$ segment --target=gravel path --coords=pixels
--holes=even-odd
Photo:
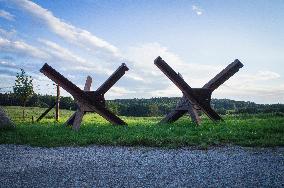
[[[24,146],[6,145],[0,145],[0,187],[112,187],[260,187],[284,187],[284,148],[265,149],[261,148],[255,149],[232,146],[212,148],[207,150],[200,150],[192,148],[172,149],[143,148],[127,147],[106,147],[102,146],[76,147],[41,148]]]

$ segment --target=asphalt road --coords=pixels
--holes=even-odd
[[[36,147],[9,145],[0,145],[0,187],[113,187],[284,187],[284,148],[247,148],[234,146],[218,147],[211,148],[207,150],[201,150],[193,148],[170,149],[123,147],[113,147],[99,146],[77,147],[40,148]]]

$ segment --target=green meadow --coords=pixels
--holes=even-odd
[[[211,146],[219,146],[231,144],[234,145],[246,146],[267,147],[284,146],[284,116],[280,113],[261,114],[249,115],[247,114],[223,116],[224,122],[215,123],[203,116],[203,121],[201,125],[197,126],[191,122],[189,118],[185,116],[178,121],[172,124],[157,124],[162,117],[120,117],[128,123],[128,126],[118,126],[112,125],[97,114],[91,113],[85,115],[80,130],[77,132],[73,131],[71,127],[65,127],[64,123],[74,111],[60,110],[60,121],[55,123],[54,116],[54,111],[49,112],[49,114],[38,123],[31,120],[33,115],[35,120],[45,110],[44,108],[32,107],[26,108],[26,117],[24,122],[21,118],[22,108],[17,106],[11,107],[7,106],[3,108],[15,123],[16,129],[4,129],[0,130],[0,144],[22,144],[34,146],[50,147],[65,146],[84,146],[94,144],[98,145],[135,146],[168,147],[173,148],[177,147],[194,146],[204,148]]]

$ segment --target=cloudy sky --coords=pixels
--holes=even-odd
[[[103,0],[99,1],[87,0],[37,0],[33,1],[23,0],[0,0],[0,92],[10,91],[14,83],[16,73],[23,67],[34,79],[34,84],[36,92],[44,94],[54,94],[56,88],[51,81],[41,74],[39,70],[45,62],[52,66],[82,89],[87,75],[93,76],[93,91],[122,63],[126,63],[130,69],[126,74],[107,94],[107,99],[122,98],[144,98],[168,96],[181,96],[181,92],[160,71],[152,62],[157,56],[161,56],[173,69],[182,74],[184,78],[191,87],[201,87],[216,74],[237,58],[245,65],[238,73],[213,93],[213,98],[228,98],[237,100],[252,101],[259,103],[284,103],[284,2],[280,0],[268,1],[198,1],[182,0],[178,1],[156,0],[152,1],[114,0]]]

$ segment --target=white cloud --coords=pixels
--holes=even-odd
[[[169,61],[174,63],[177,65],[185,65],[180,60],[178,56],[170,52],[164,47],[156,43],[152,43],[144,45],[137,47],[130,48],[124,56],[120,55],[119,50],[114,46],[110,44],[104,40],[97,37],[93,35],[88,31],[78,28],[61,20],[53,15],[53,13],[30,1],[24,0],[13,0],[17,6],[29,12],[29,13],[43,21],[52,31],[67,41],[70,41],[74,43],[84,47],[88,50],[101,51],[108,54],[111,59],[116,58],[116,62],[120,62],[123,56],[125,60],[130,58],[130,62],[126,63],[132,65],[132,73],[129,73],[125,76],[134,80],[148,83],[152,82],[151,78],[161,75],[160,71],[155,70],[155,66],[153,66],[153,61],[157,56],[161,56]],[[74,56],[66,51],[58,50],[49,51],[49,53],[53,53],[53,55],[61,56],[67,60],[76,61],[84,63],[83,59],[77,58],[77,56]],[[56,45],[48,42],[45,42],[49,48],[59,48]],[[75,69],[79,69],[83,70],[86,68],[81,66],[73,67],[71,68]],[[99,66],[101,70],[105,71],[105,67]],[[144,51],[146,53],[139,53]],[[135,56],[132,60],[131,58],[131,57]]]
[[[4,61],[0,61],[0,68],[3,68],[1,67],[6,68],[19,69],[19,66],[17,64],[9,62]]]
[[[0,37],[0,50],[3,52],[7,52],[16,55],[24,55],[36,59],[44,61],[53,62],[58,62],[64,63],[68,65],[73,65],[71,66],[66,66],[62,69],[69,70],[78,70],[95,71],[101,74],[111,74],[112,72],[111,70],[103,67],[99,65],[89,63],[86,59],[76,55],[72,52],[65,48],[51,41],[40,39],[39,40],[44,46],[41,48],[30,45],[23,41],[17,40],[14,41]]]
[[[77,82],[79,77],[84,74],[99,74],[103,75],[108,74],[108,75],[112,74],[114,70],[103,67],[99,65],[89,63],[88,61],[81,57],[76,55],[67,49],[51,41],[46,40],[42,39],[38,40],[41,44],[41,48],[35,47],[22,41],[14,41],[6,39],[0,37],[0,51],[5,54],[6,53],[11,53],[12,55],[16,55],[20,57],[25,56],[34,60],[40,60],[40,62],[47,62],[56,68],[61,72],[65,73],[76,72],[77,76],[72,80]],[[0,61],[0,75],[10,75],[14,76],[20,67],[25,69],[28,73],[32,73],[32,75],[36,84],[43,84],[37,92],[44,94],[44,92],[49,91],[49,86],[44,85],[48,79],[43,80],[38,68],[35,64],[30,65],[24,64],[20,65],[12,62]],[[12,82],[14,78],[12,77],[8,80],[6,79],[7,82]],[[69,94],[64,90],[63,94],[69,96]],[[53,82],[49,80],[50,85]],[[0,85],[4,85],[1,81]],[[42,88],[46,87],[46,89]]]
[[[54,42],[47,40],[43,39],[39,39],[37,40],[46,46],[47,47],[43,49],[50,54],[52,54],[55,59],[59,59],[65,61],[74,62],[80,64],[87,64],[87,61],[84,59],[76,55],[74,55],[74,53],[63,47]]]
[[[46,46],[42,49],[42,50],[46,52],[50,56],[49,61],[52,62],[56,62],[60,61],[60,62],[65,64],[68,66],[63,66],[62,65],[61,70],[68,71],[80,71],[86,73],[91,73],[95,72],[97,74],[102,74],[111,75],[113,72],[113,70],[99,64],[92,63],[87,60],[84,58],[65,48],[54,42],[47,40],[43,39],[39,39],[37,40]]]
[[[249,74],[241,75],[241,80],[242,78],[245,82],[260,81],[272,80],[275,79],[280,78],[280,75],[278,73],[266,70],[267,71],[264,71],[260,70],[253,74]]]
[[[85,48],[85,49],[104,54],[110,58],[118,58],[120,57],[118,49],[113,45],[102,39],[94,35],[88,31],[74,26],[65,22],[58,18],[53,15],[53,13],[48,10],[43,8],[35,3],[31,1],[25,0],[12,0],[18,7],[27,11],[31,14],[44,22],[50,29],[53,32],[68,42],[71,42]]]
[[[251,101],[264,104],[271,103],[283,103],[284,99],[284,84],[280,85],[276,84],[268,85],[260,84],[255,82],[251,83],[245,83],[241,81],[238,83],[231,83],[230,86],[226,85],[223,85],[219,88],[213,93],[213,97],[222,98],[226,98],[238,100]]]
[[[186,63],[178,56],[165,47],[157,43],[149,43],[129,48],[125,55],[130,58],[129,64],[130,71],[126,73],[125,77],[130,78],[125,80],[127,87],[114,87],[109,92],[108,96],[112,98],[127,98],[142,97],[183,96],[179,90],[154,64],[154,59],[160,55],[176,72],[180,72],[191,87],[201,87],[208,81],[225,67],[220,65],[217,66],[191,63]],[[269,82],[273,80],[279,80],[280,76],[278,73],[267,70],[261,70],[251,74],[243,73],[242,70],[234,76],[214,92],[213,97],[224,98],[230,98],[240,100],[253,100],[266,102],[267,101],[283,101],[284,86],[280,86],[264,84],[262,82]],[[85,59],[76,55],[67,49],[51,41],[41,39],[39,40],[44,46],[40,49],[30,45],[22,41],[11,41],[7,39],[0,38],[0,50],[11,52],[17,54],[24,54],[39,59],[54,62],[62,61],[63,62],[61,70],[67,72],[73,71],[80,72],[80,76],[84,72],[88,74],[93,72],[111,75],[110,74],[115,70],[91,64]],[[1,61],[0,66],[5,68],[17,68],[17,64]],[[131,80],[136,81],[131,84]],[[9,75],[13,73],[5,73]],[[34,75],[36,80],[36,75]]]
[[[62,67],[61,70],[68,71],[73,71],[81,73],[92,73],[99,74],[110,75],[112,74],[114,70],[97,65],[86,66],[82,65],[74,64],[72,66]]]
[[[136,80],[145,82],[146,83],[150,83],[157,79],[158,77],[162,75],[162,73],[157,68],[154,64],[154,59],[155,59],[159,56],[160,56],[175,65],[178,65],[183,64],[178,56],[171,52],[165,47],[162,46],[158,43],[148,43],[140,45],[131,47],[126,51],[125,55],[129,60],[128,64],[130,65],[132,72],[134,72],[138,75]]]
[[[106,94],[106,98],[110,98],[109,97],[113,99],[117,98],[115,97],[120,97],[127,96],[129,94],[134,94],[137,92],[129,90],[123,87],[113,86]]]
[[[154,65],[154,60],[157,56],[161,56],[176,72],[180,72],[188,84],[192,87],[201,87],[224,68],[228,62],[223,62],[223,65],[198,64],[193,62],[186,62],[175,53],[157,42],[149,43],[133,46],[123,52],[123,56],[117,47],[94,35],[88,31],[74,26],[61,20],[53,15],[53,13],[30,1],[24,0],[11,0],[20,8],[28,12],[43,23],[47,25],[50,30],[66,41],[76,45],[88,52],[90,51],[106,55],[102,59],[102,63],[112,59],[120,63],[122,59],[127,59],[126,63],[130,70],[126,73],[123,87],[114,86],[109,95],[114,98],[116,97],[131,98],[135,97],[178,96],[182,95],[175,85]],[[87,59],[78,55],[54,42],[40,38],[39,42],[44,45],[38,48],[19,40],[14,41],[8,37],[8,32],[0,28],[0,33],[4,38],[0,37],[0,50],[17,54],[24,54],[42,60],[47,60],[53,63],[59,63],[62,67],[59,71],[64,71],[68,75],[75,71],[82,76],[82,74],[94,72],[110,75],[118,65],[101,63],[94,63],[92,58],[92,63]],[[283,91],[284,86],[280,86],[276,84],[280,77],[278,73],[266,70],[258,71],[251,74],[242,74],[244,67],[241,71],[231,78],[215,92],[213,96],[217,96],[220,98],[238,98],[239,95],[242,99],[246,98],[251,99],[256,98],[260,99],[269,98],[273,100],[276,98],[283,102]],[[194,4],[191,9],[199,16],[203,14],[203,10]],[[3,67],[8,65],[2,62]],[[14,35],[11,32],[10,36]]]
[[[12,91],[13,88],[11,87],[14,85],[15,77],[16,79],[15,74],[10,74],[6,72],[7,73],[2,73],[0,69],[0,92],[2,93]]]
[[[15,54],[22,55],[27,55],[32,57],[41,59],[46,58],[48,58],[48,54],[47,54],[39,49],[28,44],[23,41],[13,41],[3,38],[0,37],[0,50],[3,51]]]
[[[14,21],[14,18],[15,16],[8,12],[4,10],[0,10],[0,17],[1,17],[10,21]]]
[[[0,36],[5,37],[3,38],[8,38],[9,39],[15,36],[17,32],[15,31],[17,30],[13,29],[9,31],[6,30],[1,28],[0,26]]]
[[[202,9],[199,7],[195,5],[192,5],[192,9],[196,14],[197,15],[199,16],[203,14],[203,9]]]
[[[143,77],[140,76],[135,73],[131,72],[129,74],[128,72],[125,76],[132,79],[136,81],[140,81],[144,82],[144,81]]]
[[[180,72],[187,83],[194,88],[200,88],[222,70],[231,62],[226,62],[222,65],[199,64],[190,62],[185,62],[178,56],[167,48],[157,43],[149,43],[132,47],[125,54],[130,60],[130,64],[133,68],[132,70],[142,78],[143,78],[143,82],[139,82],[139,84],[131,86],[136,93],[134,95],[146,97],[161,97],[182,96],[181,91],[155,66],[153,61],[157,56],[161,56],[176,72]],[[213,97],[222,98],[229,98],[239,100],[247,100],[256,101],[262,103],[277,102],[284,101],[284,86],[279,87],[279,83],[277,86],[277,80],[278,82],[281,74],[267,70],[261,70],[248,74],[245,66],[237,73],[222,85],[217,90],[213,92]]]
[[[131,72],[138,76],[135,83],[131,84],[132,90],[136,91],[135,96],[131,94],[128,96],[135,97],[139,96],[144,97],[159,97],[163,96],[167,97],[176,96],[181,96],[182,94],[176,86],[154,65],[154,60],[159,56],[161,56],[176,72],[180,72],[183,76],[190,86],[201,87],[210,79],[213,74],[221,69],[222,71],[222,66],[210,65],[202,65],[194,63],[189,62],[185,62],[177,55],[171,51],[167,48],[158,43],[148,43],[140,45],[134,46],[129,48],[123,55],[129,59],[128,63]],[[214,72],[207,75],[203,75],[208,73],[210,72]]]
[[[173,84],[171,84],[166,88],[158,90],[154,90],[150,92],[151,96],[154,97],[170,97],[168,96],[175,97],[180,97],[182,96],[182,92]]]
[[[43,61],[51,62],[52,65],[54,65],[54,62],[60,62],[62,66],[64,64],[68,66],[63,66],[61,70],[69,71],[72,70],[88,72],[95,72],[99,74],[111,74],[112,70],[99,65],[89,63],[86,59],[76,55],[72,52],[65,48],[51,41],[40,39],[39,40],[44,46],[41,48],[36,47],[26,43],[27,42],[17,40],[15,41],[7,39],[0,37],[0,50],[3,52],[12,53],[10,54],[21,56],[27,56],[27,57]],[[1,62],[1,65],[4,66],[3,62]],[[9,64],[5,64],[7,66]]]
[[[125,55],[126,56],[130,59],[130,63],[132,63],[136,65],[134,66],[141,68],[141,71],[149,74],[156,75],[156,70],[153,69],[154,65],[154,59],[160,56],[165,59],[177,65],[183,64],[180,58],[175,54],[171,52],[165,47],[164,47],[158,43],[148,43],[144,44],[135,46],[129,48]]]
[[[132,71],[139,75],[142,79],[138,79],[146,83],[159,82],[157,81],[166,82],[170,83],[165,76],[154,64],[154,60],[160,55],[176,72],[180,72],[183,76],[185,80],[190,80],[193,85],[198,85],[203,84],[208,81],[208,80],[212,74],[201,78],[200,80],[200,74],[205,72],[207,73],[211,71],[215,72],[221,69],[221,66],[211,65],[204,65],[189,62],[185,63],[179,56],[172,52],[167,48],[158,43],[145,43],[147,44],[139,45],[134,47],[130,47],[124,55],[129,59],[129,63]]]
[[[284,85],[279,83],[281,83],[280,76],[278,73],[266,70],[267,71],[258,71],[250,74],[246,73],[242,73],[243,70],[240,71],[242,72],[238,73],[218,88],[213,94],[214,97],[221,98],[227,98],[239,100],[254,101],[258,103],[275,103],[279,102],[284,101]]]

